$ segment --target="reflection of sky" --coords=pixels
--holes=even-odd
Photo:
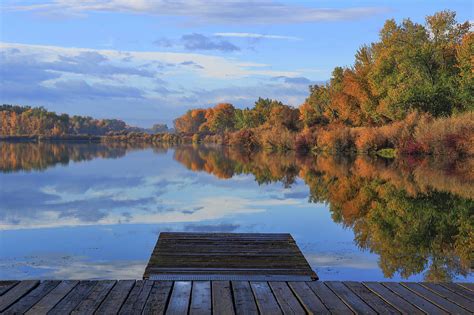
[[[240,175],[228,180],[220,180],[207,173],[190,171],[174,160],[172,150],[163,155],[149,150],[131,152],[121,159],[99,159],[51,168],[43,172],[0,174],[0,278],[140,278],[160,231],[290,232],[321,279],[382,280],[383,276],[377,264],[378,256],[358,250],[352,231],[333,222],[326,205],[308,203],[308,188],[300,180],[286,190],[281,183],[259,186],[251,176]],[[421,274],[409,280],[422,280]]]

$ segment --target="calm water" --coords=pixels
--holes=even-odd
[[[327,156],[305,158],[291,154],[258,153],[249,155],[228,148],[183,146],[174,148],[137,146],[121,144],[0,144],[0,279],[55,278],[91,279],[96,278],[141,278],[159,233],[163,231],[252,232],[280,232],[291,233],[321,280],[440,280],[473,281],[472,265],[474,222],[474,161],[437,161],[418,159],[388,161],[360,156],[356,158]]]

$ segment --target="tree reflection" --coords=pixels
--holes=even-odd
[[[389,161],[382,159],[374,159],[367,156],[320,156],[313,158],[298,156],[293,153],[280,154],[264,152],[245,153],[231,148],[190,146],[176,148],[174,158],[193,171],[205,171],[219,178],[227,178],[239,174],[251,174],[259,184],[282,182],[285,187],[291,186],[298,177],[302,178],[309,188],[309,202],[328,202],[333,220],[354,230],[356,243],[362,248],[378,254],[380,258],[379,264],[386,277],[393,277],[396,272],[405,277],[424,272],[426,281],[447,281],[458,275],[467,275],[474,254],[474,187],[473,160],[448,161],[426,158]]]
[[[96,158],[116,158],[123,157],[129,151],[144,149],[150,146],[142,143],[133,144],[120,142],[106,143],[108,144],[81,142],[77,143],[53,142],[42,142],[36,143],[26,142],[22,143],[4,142],[0,142],[0,172],[5,173],[21,171],[41,171],[58,164],[67,165],[71,162],[77,162],[95,159]],[[168,147],[166,144],[160,147],[153,147],[154,152],[159,153],[166,153]]]

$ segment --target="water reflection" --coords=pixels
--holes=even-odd
[[[298,156],[293,153],[281,154],[262,152],[246,153],[226,147],[180,146],[175,148],[124,144],[61,144],[1,143],[0,170],[5,173],[48,169],[56,165],[100,158],[113,159],[146,149],[156,154],[172,153],[173,160],[191,170],[191,174],[165,173],[171,168],[164,159],[160,160],[161,169],[157,175],[148,171],[156,167],[157,159],[137,160],[125,175],[114,176],[114,165],[108,162],[107,175],[95,176],[94,166],[89,166],[90,174],[81,170],[82,177],[74,176],[65,181],[63,172],[54,182],[54,173],[49,174],[48,185],[42,185],[35,176],[17,177],[0,190],[1,207],[0,222],[2,229],[61,226],[126,223],[130,224],[188,222],[180,229],[203,231],[232,231],[240,229],[238,223],[221,221],[208,224],[208,221],[233,215],[257,213],[274,206],[290,208],[301,206],[300,200],[314,204],[326,203],[333,221],[353,231],[354,240],[358,247],[376,254],[379,258],[378,265],[386,279],[398,274],[405,278],[423,272],[426,281],[444,281],[469,274],[474,251],[474,159],[455,161],[430,158],[414,158],[391,161],[363,156]],[[256,191],[254,196],[221,195],[217,189],[225,189],[226,184],[236,187],[249,176],[262,187],[272,183],[281,183],[285,189],[279,194],[265,189],[266,198],[262,197],[263,192]],[[219,182],[212,191],[208,190],[206,179],[193,177],[198,172],[210,173],[217,179],[233,179]],[[198,201],[192,202],[182,196],[199,195]],[[306,189],[292,189],[300,181],[304,182]],[[316,254],[315,259],[324,260],[324,256]],[[314,222],[303,222],[309,226]]]

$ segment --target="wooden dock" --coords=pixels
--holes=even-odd
[[[144,273],[143,279],[160,280],[228,280],[264,281],[309,281],[319,279],[312,269],[290,234],[262,233],[186,233],[164,232],[160,235]]]
[[[303,282],[201,281],[160,281],[146,280],[52,281],[0,281],[0,313],[5,314],[137,314],[319,314],[445,314],[472,314],[474,310],[474,283],[469,283],[434,283],[358,282],[317,281]]]

